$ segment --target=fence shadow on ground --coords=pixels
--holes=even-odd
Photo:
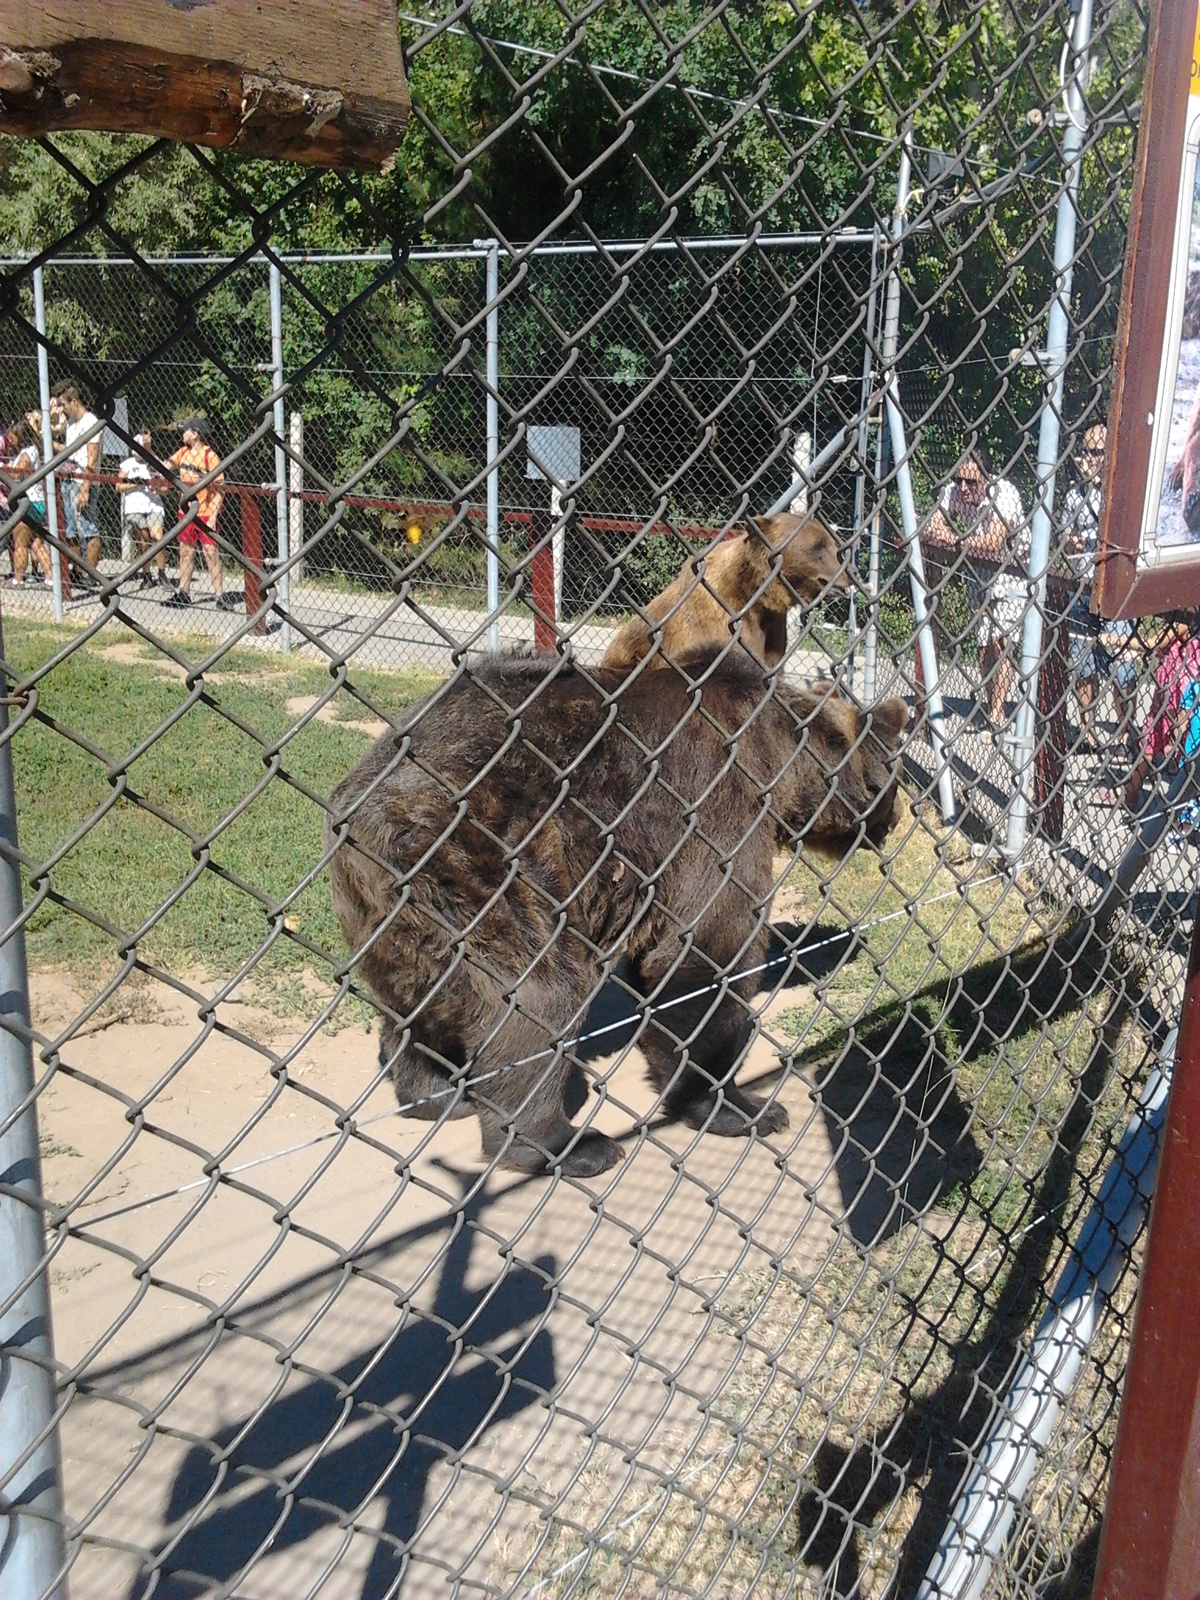
[[[1033,1219],[1010,1257],[1001,1294],[985,1324],[952,1347],[949,1375],[927,1395],[913,1396],[889,1424],[882,1421],[854,1450],[828,1439],[819,1445],[795,1516],[794,1547],[806,1564],[824,1573],[827,1594],[848,1599],[858,1592],[862,1573],[860,1535],[866,1537],[909,1486],[925,1480],[918,1511],[903,1541],[898,1568],[887,1594],[896,1598],[914,1593],[939,1542],[978,1437],[988,1424],[994,1396],[1003,1395],[1024,1352],[1025,1340],[1045,1305],[1051,1256],[1061,1235],[1071,1182],[1132,1003],[1122,994],[1109,1008],[1087,1065],[1078,1081],[1037,1187],[1029,1196],[1025,1214]],[[960,1022],[979,1021],[972,1044],[960,1055],[963,1064],[994,1048],[996,1039],[1011,1036],[1022,1014],[1047,1020],[1091,991],[1091,974],[1066,965],[1055,950],[1042,946],[1020,959],[998,958],[965,974],[954,1010]],[[1063,1596],[1076,1592],[1078,1566],[1095,1556],[1091,1530],[1084,1532],[1070,1570],[1059,1581]],[[881,1049],[886,1028],[869,1030],[864,1043]],[[890,1046],[890,1054],[904,1053],[907,1025]],[[954,1175],[954,1146],[945,1156],[945,1178]]]
[[[164,1563],[162,1584],[154,1592],[178,1600],[222,1589],[268,1545],[276,1553],[296,1547],[323,1531],[343,1527],[379,1499],[385,1504],[375,1550],[361,1589],[363,1600],[379,1600],[401,1581],[419,1528],[430,1471],[526,1408],[544,1403],[556,1386],[554,1347],[546,1323],[557,1265],[550,1254],[507,1269],[499,1283],[468,1291],[466,1281],[477,1222],[489,1199],[473,1174],[456,1174],[463,1190],[477,1193],[444,1222],[450,1232],[431,1309],[400,1308],[391,1340],[366,1346],[331,1373],[300,1378],[258,1413],[240,1417],[214,1434],[210,1447],[193,1447],[172,1483],[166,1523],[183,1534]]]

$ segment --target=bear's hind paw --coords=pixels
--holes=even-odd
[[[790,1119],[786,1108],[777,1103],[771,1103],[732,1087],[725,1087],[719,1105],[716,1093],[689,1102],[681,1108],[681,1117],[691,1128],[725,1137],[747,1137],[753,1129],[761,1138],[781,1132],[789,1127]]]

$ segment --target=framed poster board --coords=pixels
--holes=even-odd
[[[1093,607],[1106,617],[1130,617],[1200,604],[1200,162],[1200,5],[1197,0],[1152,0],[1149,53],[1132,197],[1109,423],[1104,502],[1093,592]]]

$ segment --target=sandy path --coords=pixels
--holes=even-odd
[[[194,1000],[157,985],[60,1045],[61,1065],[40,1099],[46,1190],[60,1204],[74,1203],[51,1268],[57,1354],[80,1381],[62,1425],[68,1506],[89,1537],[71,1578],[74,1600],[126,1593],[139,1567],[131,1548],[160,1549],[190,1513],[197,1524],[178,1559],[208,1577],[198,1588],[172,1580],[158,1594],[208,1593],[231,1579],[281,1509],[273,1487],[233,1477],[204,1504],[218,1478],[202,1441],[225,1441],[270,1400],[259,1463],[293,1471],[326,1441],[324,1464],[308,1491],[361,1513],[352,1529],[292,1515],[238,1593],[264,1600],[306,1593],[332,1559],[322,1597],[379,1593],[373,1528],[414,1545],[403,1594],[442,1593],[447,1572],[465,1568],[479,1585],[501,1584],[539,1527],[537,1510],[565,1492],[564,1513],[610,1477],[653,1494],[655,1470],[673,1472],[705,1441],[709,1412],[736,1376],[742,1349],[710,1311],[716,1298],[779,1261],[801,1271],[828,1250],[841,1201],[826,1124],[799,1078],[782,1087],[793,1129],[767,1145],[705,1137],[653,1121],[639,1053],[591,1064],[606,1090],[596,1123],[626,1142],[627,1160],[588,1185],[483,1173],[474,1118],[434,1129],[394,1115],[390,1088],[376,1084],[375,1038],[359,1026],[307,1038],[242,1005],[223,1004],[206,1028]],[[69,1028],[84,998],[61,973],[34,978],[35,1024],[49,1042]],[[333,1373],[348,1381],[377,1350],[385,1351],[349,1424],[342,1421]],[[416,1433],[381,1493],[374,1490],[398,1447],[399,1419],[415,1416]],[[758,1039],[742,1079],[778,1068],[770,1042]],[[359,1137],[337,1135],[338,1113],[351,1105],[362,1127]],[[216,1154],[229,1177],[219,1185],[205,1177]],[[292,1153],[246,1169],[246,1163],[288,1148]]]

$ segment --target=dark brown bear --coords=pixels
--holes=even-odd
[[[904,702],[891,699],[864,713],[826,688],[773,687],[744,655],[713,664],[710,658],[631,680],[618,673],[502,658],[436,691],[407,715],[403,733],[384,736],[332,793],[325,847],[344,840],[330,865],[335,912],[364,975],[388,1014],[382,1049],[404,1108],[431,1116],[478,1113],[485,1154],[519,1169],[597,1175],[620,1158],[619,1146],[598,1131],[573,1127],[567,1116],[582,1104],[580,1071],[561,1042],[578,1034],[591,1001],[623,952],[634,991],[662,1009],[638,1039],[666,1110],[695,1127],[730,1135],[786,1127],[787,1112],[738,1090],[731,1081],[753,1031],[747,1000],[759,980],[741,979],[719,994],[713,980],[758,965],[768,943],[775,843],[797,839],[841,853],[885,835],[893,818],[899,736],[908,719]]]
[[[688,560],[673,582],[616,633],[605,652],[602,665],[627,672],[650,653],[656,632],[661,632],[661,644],[653,665],[664,665],[692,653],[718,650],[733,638],[757,661],[769,669],[778,666],[787,651],[787,611],[800,600],[815,600],[830,588],[844,588],[847,581],[833,536],[820,520],[784,513],[753,518],[742,533],[717,544],[706,554],[701,572]]]

